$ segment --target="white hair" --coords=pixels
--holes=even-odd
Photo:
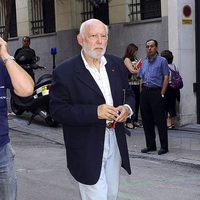
[[[99,20],[97,19],[90,19],[82,23],[80,27],[79,33],[83,38],[84,36],[85,30],[88,25],[93,24],[100,23],[104,25],[107,36],[108,34],[108,26]]]

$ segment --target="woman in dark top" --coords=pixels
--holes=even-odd
[[[139,68],[138,70],[137,66],[138,62],[137,56],[138,48],[135,44],[131,43],[127,46],[127,47],[123,58],[125,66],[126,66],[128,71],[128,75],[129,85],[131,85],[131,87],[135,94],[135,102],[136,100],[135,108],[135,112],[132,116],[131,119],[129,117],[126,122],[126,127],[132,129],[136,127],[140,127],[141,125],[138,121],[139,104],[140,100],[140,78],[137,76]]]
[[[165,94],[165,102],[167,117],[167,123],[168,129],[173,129],[175,126],[175,118],[177,114],[176,113],[176,100],[180,101],[180,91],[179,89],[175,89],[170,86],[171,80],[171,72],[170,70],[169,81],[168,87]],[[172,52],[168,50],[165,50],[161,52],[161,56],[166,58],[166,59],[168,62],[169,69],[175,70],[179,70],[178,69],[173,63],[173,56]]]

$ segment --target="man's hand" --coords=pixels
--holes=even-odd
[[[8,52],[7,51],[7,42],[5,42],[0,36],[0,56],[3,60],[4,59],[9,56]]]
[[[128,107],[123,105],[124,106],[119,106],[115,109],[117,109],[119,114],[117,118],[116,117],[115,121],[120,122],[125,122],[129,114],[129,108]]]
[[[112,106],[105,104],[101,104],[103,105],[99,105],[97,111],[99,120],[100,119],[105,119],[111,121],[112,121],[116,120],[119,116],[118,111],[120,110]]]
[[[30,75],[22,68],[12,59],[8,59],[10,56],[7,50],[7,42],[5,42],[0,36],[0,56],[4,62],[7,58],[7,62],[5,62],[5,65],[11,79],[12,85],[14,89],[14,91],[18,96],[22,96],[23,97],[32,95],[34,87],[34,83]]]

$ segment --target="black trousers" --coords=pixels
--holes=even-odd
[[[126,123],[138,122],[139,104],[140,106],[140,85],[131,85],[131,87],[135,95],[135,111],[133,115],[132,114],[131,119],[129,118],[128,117]]]
[[[147,148],[156,148],[156,140],[155,125],[156,127],[157,125],[160,142],[161,148],[167,149],[168,151],[168,136],[166,120],[166,115],[163,96],[162,98],[161,93],[161,88],[151,88],[143,87],[140,98],[140,104],[141,114],[145,135]]]
[[[169,112],[170,117],[175,117],[176,115],[176,106],[177,94],[180,92],[178,91],[180,90],[176,89],[171,88],[168,84],[167,92],[166,90],[165,97],[165,107],[167,115]]]

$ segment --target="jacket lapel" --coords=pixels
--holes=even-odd
[[[116,66],[109,62],[108,58],[107,60],[106,69],[108,76],[110,84],[110,87],[113,99],[113,103],[115,106],[115,102],[114,100],[116,99],[117,95],[117,91],[118,87],[117,85],[119,81],[119,79],[117,78],[119,78],[117,73]]]
[[[102,93],[100,89],[90,73],[86,68],[81,57],[82,56],[79,56],[76,64],[76,72],[77,78],[90,88],[95,92],[95,93],[103,98],[104,98]]]
[[[81,55],[80,54],[77,60],[76,67],[77,76],[80,80],[81,81],[90,88],[97,94],[104,98],[104,97],[100,89],[90,73],[86,68],[81,57]],[[105,66],[110,84],[111,91],[114,105],[115,105],[115,100],[117,96],[118,87],[119,77],[118,71],[116,68],[115,64],[113,64],[106,56],[107,62],[107,63]]]

